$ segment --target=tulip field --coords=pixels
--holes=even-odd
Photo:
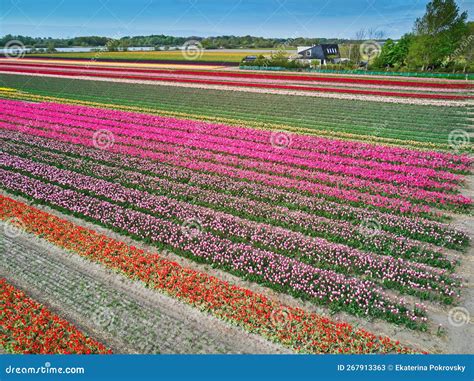
[[[91,354],[96,353],[112,353],[106,347],[87,337],[75,327],[25,295],[25,293],[8,284],[4,279],[0,279],[0,285],[2,296],[2,333],[0,337],[0,343],[5,350],[24,353],[58,353],[62,354],[75,353]]]
[[[471,321],[467,303],[472,297],[472,268],[467,258],[472,252],[472,118],[468,111],[472,87],[471,82],[418,79],[369,79],[362,77],[245,73],[234,70],[134,69],[26,62],[0,63],[0,217],[5,243],[31,247],[31,258],[38,258],[38,266],[62,274],[57,280],[26,267],[21,251],[9,250],[0,266],[1,303],[0,322],[0,350],[12,353],[293,353],[465,353],[462,328]],[[78,284],[77,265],[105,295],[100,301]],[[74,314],[67,305],[68,293],[60,290],[74,289]],[[125,317],[145,328],[135,329],[124,325]],[[42,279],[46,291],[29,290]],[[151,318],[157,308],[159,319]]]

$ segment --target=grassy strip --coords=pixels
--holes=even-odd
[[[247,55],[252,53],[252,51],[228,52],[224,52],[212,50],[208,51],[204,50],[196,59],[191,60],[187,58],[184,52],[180,51],[138,51],[116,52],[74,52],[52,53],[46,53],[28,54],[26,58],[31,57],[35,57],[40,58],[44,57],[55,58],[70,58],[99,61],[102,59],[123,61],[126,60],[132,60],[137,62],[150,60],[155,61],[181,61],[188,61],[189,63],[198,62],[233,62],[238,63]]]

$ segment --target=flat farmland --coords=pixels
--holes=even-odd
[[[184,53],[181,50],[171,51],[141,51],[113,52],[103,51],[99,52],[51,53],[32,54],[28,56],[41,58],[46,57],[56,58],[91,59],[101,59],[123,61],[129,60],[136,61],[183,61],[187,59]],[[205,62],[213,61],[214,62],[229,62],[238,64],[245,56],[255,54],[252,50],[231,52],[227,51],[211,50],[206,50],[198,53],[200,55],[196,57],[196,61]]]
[[[468,353],[472,298],[472,148],[471,81],[379,79],[341,76],[267,75],[231,70],[138,69],[23,62],[0,63],[0,181],[4,242],[11,257],[1,265],[0,272],[10,293],[17,289],[66,321],[91,343],[70,348],[59,340],[56,352],[170,353],[170,341],[177,340],[176,353]],[[9,352],[35,352],[7,320],[0,344]],[[150,342],[126,323],[130,317],[147,330],[169,325],[169,336],[157,333]],[[54,283],[52,275],[59,267],[61,276],[49,292],[34,292],[37,282]],[[23,254],[28,251],[50,274],[30,270]],[[84,295],[102,289],[102,302],[88,304]],[[91,289],[85,289],[79,278],[90,277]],[[203,330],[199,340],[192,336],[197,323]],[[68,301],[68,290],[74,290],[74,302]]]

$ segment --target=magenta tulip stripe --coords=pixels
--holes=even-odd
[[[307,233],[309,228],[316,230],[320,222],[329,222],[335,232],[348,231],[341,236],[343,240],[351,240],[351,234],[363,235],[366,239],[352,240],[356,245],[364,244],[374,238],[374,248],[384,250],[386,246],[381,244],[380,237],[389,237],[388,232],[394,232],[411,238],[461,250],[467,244],[468,238],[466,234],[443,224],[427,220],[397,216],[352,207],[298,195],[257,184],[244,183],[210,174],[196,173],[192,171],[151,162],[138,158],[83,147],[31,136],[26,139],[19,134],[0,131],[0,135],[10,140],[3,142],[4,149],[15,154],[54,164],[59,162],[61,166],[67,165],[80,170],[93,161],[98,164],[106,163],[108,167],[97,165],[85,172],[116,181],[119,169],[127,169],[125,178],[135,187],[147,186],[147,190],[164,194],[172,194],[186,201],[199,202],[214,208],[222,208],[226,211],[237,209],[242,212],[255,211],[255,219],[271,220],[281,215],[280,221],[286,224],[298,224]],[[381,230],[385,230],[384,234],[363,234],[360,223],[376,221]],[[425,258],[437,266],[440,252],[431,251],[424,255],[418,254],[415,258],[421,260]],[[409,246],[414,247],[405,237],[394,240],[398,242],[399,255],[403,255]],[[248,217],[253,214],[245,213]]]
[[[330,171],[340,171],[343,176],[271,162],[262,159],[274,156],[266,154],[259,159],[242,157],[243,154],[249,155],[249,150],[233,154],[212,151],[215,147],[207,147],[201,143],[197,143],[196,137],[192,136],[180,140],[173,137],[160,136],[169,142],[164,144],[155,140],[157,136],[141,132],[141,137],[130,136],[139,132],[123,129],[115,129],[113,151],[149,158],[191,169],[224,175],[311,194],[341,202],[346,201],[356,204],[366,204],[379,208],[396,211],[400,213],[428,213],[430,209],[429,205],[467,208],[473,204],[469,198],[453,193],[458,185],[447,180],[435,181],[424,176],[417,180],[415,176],[409,177],[405,175],[392,173],[369,180],[348,175],[349,172],[361,172],[360,168],[333,166]],[[31,111],[13,110],[15,116],[3,114],[3,129],[18,130],[41,136],[92,146],[94,134],[104,126],[88,123],[87,127],[68,127],[66,134],[63,126],[53,118],[46,121],[31,115]],[[358,175],[369,177],[378,177],[373,173],[359,173]],[[397,183],[397,181],[416,184],[416,187]],[[437,187],[437,191],[428,190],[421,187]],[[31,118],[22,118],[22,114],[27,114]],[[185,142],[190,142],[190,147],[183,146]],[[392,181],[395,185],[383,182]],[[438,191],[443,188],[445,192]]]
[[[358,163],[364,162],[364,166],[373,166],[386,165],[394,161],[394,166],[388,166],[393,170],[413,173],[419,167],[449,169],[455,171],[469,171],[472,160],[466,155],[454,155],[449,153],[416,151],[403,148],[379,146],[356,142],[327,139],[294,134],[292,138],[291,145],[282,152],[283,156],[292,156],[337,162],[344,158],[354,158],[359,159]],[[50,111],[55,111],[67,120],[74,120],[88,115],[89,121],[121,126],[130,124],[141,126],[146,130],[156,131],[158,126],[163,126],[170,131],[192,131],[203,137],[224,137],[239,142],[251,142],[254,148],[275,153],[274,149],[268,144],[272,136],[271,132],[202,122],[105,109],[49,103],[26,103],[17,101],[1,100],[2,103],[11,107],[34,108],[35,112]],[[320,154],[316,156],[308,156],[308,154]]]
[[[397,186],[385,183],[379,183],[351,177],[349,172],[363,175],[361,168],[352,167],[339,169],[345,176],[332,175],[327,173],[313,172],[303,169],[290,167],[276,164],[272,166],[273,173],[287,176],[289,175],[294,178],[312,180],[332,185],[336,184],[346,188],[363,189],[370,193],[382,193],[393,196],[402,196],[431,203],[450,203],[464,205],[470,204],[470,200],[463,196],[419,189],[415,187],[405,185]],[[205,152],[198,153],[193,150],[185,151],[184,146],[188,140],[181,139],[180,143],[183,148],[183,151],[179,151],[180,155],[186,154],[187,157],[199,160],[208,160],[238,167],[245,167],[255,169],[264,172],[268,172],[267,163],[263,162],[258,163],[248,160],[241,159],[235,160],[231,157],[218,154],[209,155]],[[423,186],[449,190],[455,190],[458,185],[448,182],[439,182],[428,179],[419,179]],[[409,183],[414,179],[407,176],[398,174],[391,174],[382,179],[382,176],[374,175],[373,177],[380,177],[378,180]],[[171,153],[176,153],[175,146],[151,144],[141,141],[137,144],[145,144],[155,151]],[[121,143],[132,144],[135,142],[128,139],[121,139]],[[72,132],[82,133],[70,127],[67,131]],[[7,118],[10,121],[17,122],[18,118]],[[336,171],[338,166],[333,166],[330,171]],[[28,124],[32,123],[30,119],[23,119]],[[148,136],[147,141],[154,138]],[[191,141],[194,142],[195,137],[191,137]],[[372,174],[366,174],[368,178]]]
[[[454,153],[415,150],[232,126],[113,110],[71,105],[0,100],[0,137],[2,148],[0,155],[0,184],[4,191],[111,230],[195,261],[207,263],[245,279],[328,308],[362,317],[378,318],[413,329],[427,330],[430,324],[423,301],[455,305],[462,299],[463,280],[455,273],[470,243],[468,233],[450,225],[451,214],[472,212],[472,200],[461,193],[473,162],[468,156]]]
[[[393,182],[430,188],[453,189],[457,186],[447,181],[441,182],[431,180],[430,177],[439,178],[444,180],[459,181],[460,177],[452,174],[436,171],[426,168],[408,168],[387,163],[371,163],[366,161],[349,158],[316,154],[309,152],[295,152],[296,157],[288,155],[283,155],[279,151],[268,152],[268,142],[261,150],[256,143],[206,135],[199,132],[190,133],[175,129],[159,128],[127,123],[128,130],[124,130],[123,125],[116,121],[101,121],[100,125],[121,136],[121,135],[145,138],[147,142],[152,140],[180,145],[190,145],[199,149],[220,151],[238,156],[277,162],[337,173],[341,173],[347,176],[362,177],[387,182]],[[28,125],[32,120],[50,122],[52,118],[58,118],[58,111],[49,112],[43,111],[37,112],[32,116],[29,110],[16,107],[10,112],[3,115],[21,116]],[[63,119],[59,124],[69,126],[79,126],[94,130],[98,129],[97,121],[94,117],[72,116],[65,114],[60,114]],[[295,171],[295,176],[311,178],[312,171]],[[164,150],[167,144],[147,145],[151,148]],[[367,165],[373,166],[376,164],[379,171],[363,168]],[[394,173],[388,171],[402,172],[409,173],[409,175]],[[145,127],[153,133],[143,133]],[[133,144],[133,139],[126,142]]]
[[[189,121],[178,126],[186,130],[152,127],[147,125],[134,123],[124,123],[114,120],[99,119],[101,125],[118,134],[124,133],[127,135],[176,144],[184,143],[207,150],[217,149],[231,154],[291,164],[354,176],[365,177],[388,182],[407,183],[413,185],[436,188],[450,189],[452,185],[431,181],[427,178],[432,177],[455,181],[459,180],[459,176],[426,168],[410,167],[388,163],[370,162],[337,155],[327,155],[295,150],[290,148],[291,152],[283,154],[269,145],[267,141],[262,143],[218,136],[209,136],[209,131],[201,132],[201,123],[196,126],[190,125],[194,130],[189,130]],[[71,116],[65,113],[61,113],[62,110],[57,108],[52,111],[38,110],[33,116],[30,109],[13,105],[11,113],[15,116],[29,117],[39,121],[51,121],[51,118],[62,118],[60,124],[71,126],[79,126],[91,129],[97,129],[97,118],[89,116]],[[386,173],[381,171],[407,172],[410,176],[394,173]],[[380,171],[376,171],[364,168],[365,166],[374,167]],[[466,168],[462,166],[456,168],[460,170]],[[147,133],[142,132],[146,127]],[[76,112],[79,110],[69,110]]]
[[[387,232],[380,234],[365,234],[364,229],[348,222],[328,219],[301,211],[295,211],[281,206],[220,193],[212,190],[131,171],[119,167],[102,165],[97,162],[86,161],[61,154],[53,153],[30,146],[16,145],[11,142],[4,142],[4,149],[13,154],[53,165],[57,167],[72,169],[77,172],[119,183],[131,188],[145,190],[150,193],[160,195],[166,195],[176,200],[187,201],[191,200],[196,204],[223,211],[255,221],[269,222],[277,226],[283,227],[312,236],[326,238],[337,243],[343,242],[352,247],[365,249],[379,254],[405,258],[422,263],[429,263],[439,267],[454,268],[453,260],[448,260],[440,250],[430,250],[426,248],[419,242]]]

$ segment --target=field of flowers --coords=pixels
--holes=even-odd
[[[442,101],[466,101],[473,98],[470,93],[472,86],[467,83],[442,83],[431,81],[412,81],[368,79],[364,78],[346,78],[296,74],[288,75],[202,70],[164,70],[133,68],[105,67],[90,67],[86,65],[70,65],[35,63],[6,63],[1,64],[1,72],[40,75],[52,75],[62,77],[86,77],[95,79],[145,81],[149,83],[163,82],[177,86],[191,86],[195,88],[224,88],[240,91],[279,92],[277,91],[293,92],[299,95],[317,96],[328,95],[335,97],[341,94],[346,97],[371,96],[386,97],[392,100],[402,98],[404,102],[415,100]]]
[[[47,101],[59,103],[73,103],[98,107],[105,107],[150,114],[168,115],[179,118],[196,119],[233,125],[239,125],[259,129],[279,131],[283,130],[298,134],[314,135],[347,140],[358,140],[424,149],[450,150],[449,135],[454,131],[465,131],[470,134],[472,130],[464,107],[443,107],[431,105],[403,104],[383,102],[369,102],[361,100],[331,99],[320,97],[293,96],[274,94],[248,93],[235,91],[126,83],[77,80],[61,78],[0,74],[2,86],[20,90],[16,92],[0,89],[0,96],[33,101]],[[472,149],[472,145],[458,145],[460,151]]]
[[[230,285],[214,277],[185,268],[174,262],[161,258],[159,254],[148,253],[97,233],[91,230],[82,228],[71,223],[9,198],[1,197],[1,219],[13,219],[26,230],[68,250],[123,273],[128,277],[140,279],[152,288],[157,289],[228,322],[239,326],[248,331],[258,333],[292,348],[296,351],[306,353],[339,353],[343,352],[356,353],[412,353],[413,350],[385,337],[374,335],[361,329],[357,329],[346,323],[338,323],[303,310],[278,304],[264,296],[239,287]]]
[[[184,59],[182,51],[140,51],[118,52],[107,52],[105,51],[100,53],[100,59],[117,60],[128,60],[139,61],[143,60],[164,61],[183,61]],[[203,51],[198,61],[209,62],[231,62],[237,64],[248,54],[252,54],[252,50],[247,51],[227,52],[215,51],[212,50],[208,51]],[[45,57],[58,58],[76,58],[89,60],[97,56],[97,52],[70,52],[66,53],[59,53],[49,54],[45,53],[28,55],[28,57],[36,57],[41,58]]]
[[[472,214],[473,199],[464,191],[472,165],[469,120],[463,105],[411,104],[268,94],[167,86],[21,76],[0,74],[4,87],[0,89],[0,187],[1,221],[113,271],[234,326],[300,353],[357,353],[424,352],[419,340],[404,344],[389,338],[393,327],[421,338],[440,334],[438,313],[463,304],[465,281],[459,273],[471,241],[468,229],[459,228],[458,217]],[[422,83],[410,82],[396,85],[415,88],[406,94],[447,100],[467,95],[443,93],[435,87],[457,89],[456,83],[432,83],[432,95]],[[355,320],[355,325],[328,318],[327,313]],[[372,332],[372,321],[382,325],[384,333]],[[209,268],[226,279],[206,273]]]
[[[112,353],[105,346],[86,336],[74,326],[36,302],[0,277],[0,290],[2,297],[0,301],[1,310],[0,317],[0,347],[10,353],[34,353],[45,354],[49,353],[72,354],[103,354]]]

